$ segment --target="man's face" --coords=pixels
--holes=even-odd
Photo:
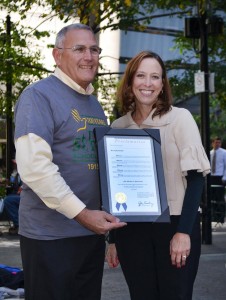
[[[212,146],[214,150],[216,150],[221,147],[221,140],[215,140],[212,142]]]
[[[74,81],[82,87],[86,89],[89,84],[93,81],[97,71],[99,62],[99,55],[93,55],[89,49],[92,47],[96,47],[97,45],[95,37],[90,30],[76,29],[78,30],[71,30],[67,32],[64,42],[61,49],[54,48],[53,53],[54,58],[56,63],[58,67]],[[71,49],[64,49],[67,48],[77,47],[78,45],[81,49],[85,47],[87,49],[83,52],[79,51],[74,51]]]

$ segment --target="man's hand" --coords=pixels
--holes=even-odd
[[[120,220],[112,215],[107,213],[103,211],[95,210],[90,210],[86,208],[84,208],[74,219],[78,222],[83,226],[92,231],[98,234],[105,234],[109,231],[113,229],[115,229],[123,227],[128,224],[124,222],[120,222]]]

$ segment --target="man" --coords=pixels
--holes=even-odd
[[[93,88],[91,84],[96,74],[101,50],[98,46],[94,34],[90,28],[82,24],[75,24],[64,27],[57,35],[53,55],[57,66],[54,74],[26,88],[20,97],[15,109],[15,134],[16,156],[19,173],[24,184],[21,194],[19,217],[19,233],[21,237],[21,248],[23,267],[25,278],[25,300],[63,300],[99,300],[101,292],[101,283],[103,272],[105,245],[105,233],[114,228],[118,228],[126,225],[113,216],[100,210],[100,197],[97,158],[92,128],[106,125],[106,119],[102,109],[95,97],[91,95]]]
[[[12,235],[17,235],[18,233],[19,222],[18,221],[18,215],[20,200],[21,185],[22,183],[19,174],[18,175],[16,160],[14,159],[12,160],[13,164],[13,171],[10,177],[10,185],[6,187],[7,195],[4,199],[4,207],[5,211],[9,218],[9,220],[13,222],[13,226],[9,228],[9,234]]]
[[[212,140],[212,146],[214,148],[210,151],[211,167],[211,179],[210,177],[211,185],[212,196],[213,216],[213,221],[220,223],[224,223],[225,211],[225,201],[224,197],[225,195],[226,173],[226,150],[222,148],[221,149],[222,142],[220,137],[217,137]]]

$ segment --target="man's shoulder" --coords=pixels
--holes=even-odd
[[[31,98],[35,95],[37,95],[42,98],[50,99],[54,96],[67,93],[68,91],[65,84],[61,81],[55,76],[54,75],[50,75],[50,76],[35,82],[26,87],[22,93],[19,99],[23,98],[24,99],[29,98],[29,103]]]
[[[57,76],[51,75],[49,76],[33,83],[26,88],[29,88],[40,89],[47,86],[59,84],[63,83],[56,77]]]
[[[222,148],[218,148],[216,151],[217,154],[218,152],[221,156],[226,157],[226,149]]]
[[[226,155],[226,149],[222,148],[220,148],[222,152]]]

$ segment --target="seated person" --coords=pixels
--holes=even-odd
[[[6,187],[7,193],[7,195],[4,200],[4,209],[6,212],[11,222],[12,221],[13,222],[13,226],[9,228],[9,234],[14,235],[14,234],[18,234],[18,226],[19,228],[18,221],[18,215],[20,199],[21,184],[22,184],[20,177],[17,171],[16,162],[17,161],[13,160],[14,164],[14,169],[11,175],[10,180],[10,185]]]

